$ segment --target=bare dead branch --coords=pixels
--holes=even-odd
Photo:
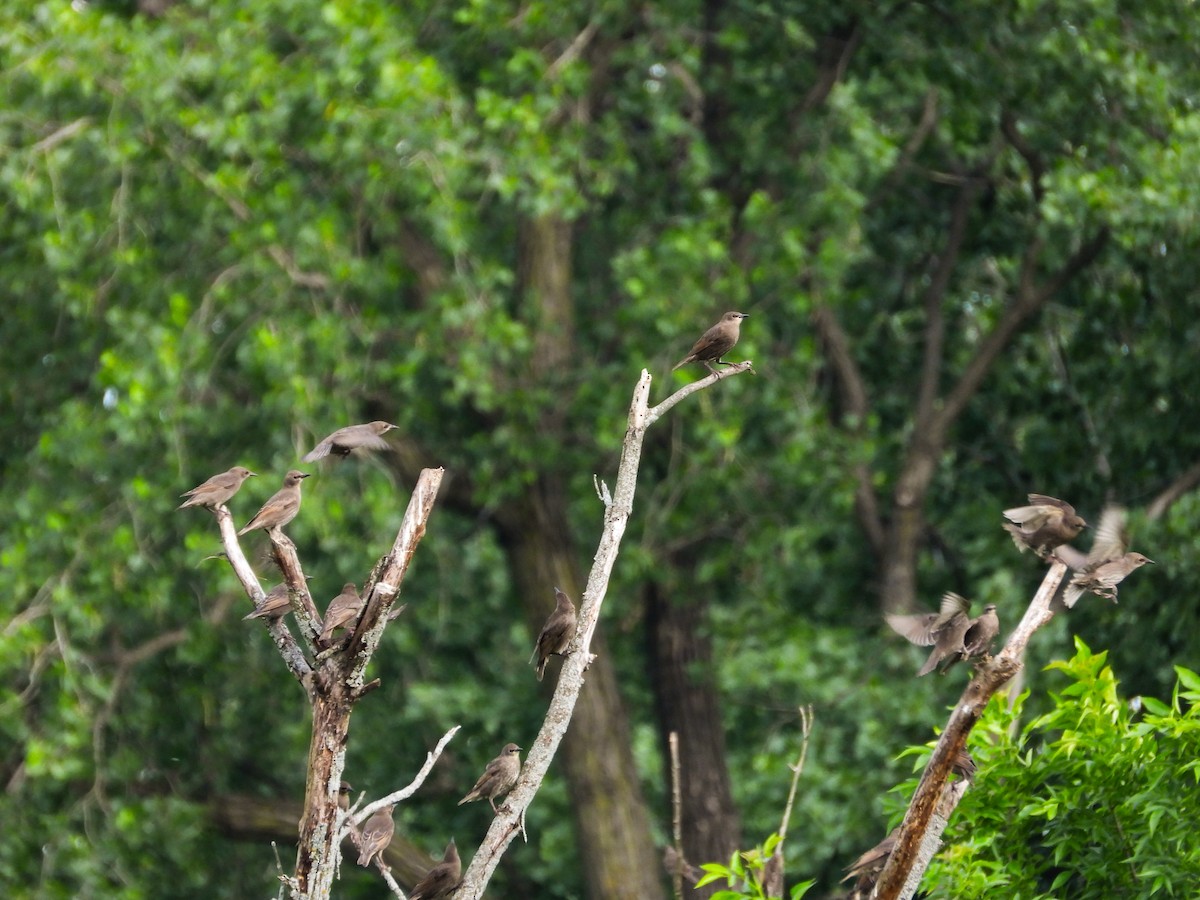
[[[264,601],[264,594],[258,580],[245,557],[238,541],[232,517],[227,507],[222,504],[217,506],[213,511],[217,521],[226,557],[247,595],[257,607]],[[302,650],[281,618],[268,622],[267,628],[290,672],[311,692],[312,669]],[[301,572],[300,581],[304,595],[309,595]]]
[[[525,812],[539,789],[570,722],[592,656],[590,649],[609,581],[632,510],[645,432],[650,424],[684,398],[727,377],[753,370],[751,364],[745,361],[680,389],[651,410],[648,404],[652,379],[648,370],[643,370],[634,390],[623,447],[611,503],[605,505],[603,529],[579,607],[577,631],[560,671],[557,685],[540,731],[531,745],[519,780],[493,820],[486,836],[475,855],[455,896],[456,900],[479,900],[509,844],[521,830]]]
[[[911,801],[897,837],[896,846],[879,877],[872,895],[877,900],[906,900],[913,895],[940,839],[940,829],[931,830],[930,824],[942,801],[954,760],[965,747],[968,735],[982,714],[990,698],[1022,668],[1025,648],[1033,634],[1051,620],[1055,613],[1050,603],[1068,568],[1062,562],[1055,562],[1048,570],[1025,614],[999,654],[980,665],[956,706],[933,752]]]
[[[462,727],[457,725],[446,732],[432,751],[427,752],[426,761],[408,785],[381,798],[367,805],[346,819],[354,825],[360,825],[375,812],[389,804],[397,804],[409,798],[422,786],[445,747]]]
[[[424,534],[444,473],[444,468],[422,470],[414,489],[390,553],[366,601],[365,607],[346,650],[347,658],[355,660],[347,678],[347,685],[353,691],[362,690],[365,670],[377,646],[389,618],[390,611],[399,593],[401,584],[417,546]]]

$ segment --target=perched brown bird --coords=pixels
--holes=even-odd
[[[720,358],[735,346],[739,339],[741,321],[749,315],[731,310],[724,314],[719,322],[707,330],[695,343],[687,355],[674,366],[672,371],[692,362],[702,362],[710,372],[718,371],[712,366],[713,361],[724,366],[733,364]]]
[[[536,674],[538,682],[542,681],[548,658],[552,655],[564,655],[576,631],[577,617],[575,606],[566,594],[556,587],[556,608],[546,621],[536,641],[534,651],[530,661],[537,658]]]
[[[241,466],[235,466],[225,472],[213,476],[198,486],[180,495],[187,498],[178,508],[180,509],[198,506],[205,506],[211,509],[228,501],[236,494],[246,479],[257,474]]]
[[[860,878],[855,887],[860,891],[873,886],[874,881],[885,866],[896,845],[899,828],[895,828],[877,845],[864,853],[849,866],[845,869],[847,873],[842,882],[855,878]]]
[[[951,765],[951,771],[967,781],[973,781],[975,775],[977,770],[977,765],[968,750],[964,746],[956,755],[954,760]]]
[[[388,846],[393,838],[395,827],[392,815],[395,804],[388,804],[372,815],[363,826],[360,838],[360,854],[358,860],[360,866],[369,866],[373,858],[379,857]]]
[[[330,601],[324,617],[322,631],[320,637],[322,641],[328,643],[336,630],[351,627],[363,609],[364,601],[360,596],[356,586],[353,582],[349,582],[344,585],[342,592]]]
[[[1118,586],[1131,572],[1145,564],[1154,562],[1139,552],[1127,552],[1128,538],[1126,527],[1127,512],[1121,507],[1110,505],[1103,511],[1093,545],[1082,567],[1077,571],[1064,591],[1063,604],[1071,609],[1086,590],[1117,603]]]
[[[921,646],[933,646],[931,653],[917,674],[922,677],[951,657],[955,657],[962,652],[964,635],[971,624],[969,616],[970,602],[954,592],[946,592],[942,598],[939,613],[903,615],[888,614],[885,618],[890,627],[912,643]]]
[[[470,792],[459,801],[458,805],[485,798],[489,800],[494,812],[496,812],[495,798],[507,794],[515,785],[519,774],[521,765],[519,757],[520,747],[512,742],[505,745],[500,755],[488,763],[483,774],[479,778]]]
[[[267,501],[246,526],[238,532],[239,536],[253,530],[280,528],[293,520],[299,511],[301,500],[301,481],[310,475],[296,470],[290,470],[285,477],[282,488]]]
[[[340,428],[323,439],[308,453],[303,458],[303,462],[312,462],[322,459],[331,454],[345,459],[355,449],[378,450],[386,449],[388,445],[381,435],[398,426],[382,421],[375,421],[370,423],[353,425]]]
[[[1002,525],[1010,534],[1015,544],[1021,552],[1030,549],[1043,560],[1048,559],[1052,550],[1076,537],[1087,525],[1084,519],[1077,515],[1072,505],[1061,500],[1040,494],[1028,494],[1029,505],[1005,510],[1002,515],[1010,521]]]
[[[454,839],[451,839],[445,850],[442,861],[434,866],[415,886],[409,894],[409,900],[435,900],[448,896],[461,882],[461,863]]]
[[[340,782],[338,794],[338,807],[344,811],[349,809],[350,802],[350,795],[352,788],[351,784],[343,780]]]
[[[995,604],[987,604],[980,616],[972,620],[963,638],[963,652],[961,656],[951,661],[943,672],[960,659],[969,659],[989,654],[993,643],[999,635],[1000,627]]]
[[[265,596],[262,604],[249,614],[243,617],[243,621],[260,618],[277,619],[282,617],[292,610],[289,595],[289,587],[285,582],[273,587]]]

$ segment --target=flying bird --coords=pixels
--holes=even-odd
[[[355,583],[349,582],[344,585],[342,592],[330,601],[323,620],[323,625],[320,637],[323,642],[328,643],[336,630],[351,627],[363,609],[364,601],[360,596]]]
[[[1102,513],[1093,545],[1082,565],[1068,584],[1062,597],[1065,607],[1072,608],[1084,592],[1088,591],[1117,603],[1118,586],[1131,572],[1145,564],[1155,562],[1140,553],[1128,551],[1128,535],[1126,527],[1127,511],[1119,506],[1109,505]]]
[[[458,805],[486,798],[496,813],[495,799],[508,793],[515,785],[520,771],[519,746],[510,742],[504,746],[499,756],[490,761],[470,792],[459,801]]]
[[[1077,515],[1073,506],[1067,502],[1048,496],[1034,493],[1026,495],[1030,505],[1004,510],[1002,515],[1010,521],[1002,525],[1010,534],[1015,544],[1021,552],[1030,549],[1043,560],[1047,560],[1052,550],[1074,539],[1088,525],[1083,518]]]
[[[281,489],[266,502],[246,526],[238,532],[239,536],[253,530],[281,528],[292,521],[298,513],[301,502],[301,481],[310,475],[296,470],[291,470],[286,475]]]
[[[225,503],[235,495],[248,477],[252,477],[257,474],[242,466],[234,466],[225,472],[214,475],[198,486],[180,495],[187,498],[177,509],[203,506],[213,509],[217,506]]]
[[[409,900],[438,900],[450,894],[461,883],[461,863],[454,839],[451,839],[445,850],[442,861],[434,866],[416,885],[409,894]]]
[[[346,426],[335,431],[324,438],[308,453],[302,458],[304,462],[314,462],[332,454],[345,459],[354,449],[375,450],[388,449],[388,444],[381,435],[398,426],[384,421],[375,421],[370,423]]]
[[[711,373],[717,371],[713,366],[713,362],[724,366],[733,364],[720,358],[735,346],[739,339],[741,322],[749,314],[733,311],[725,313],[719,321],[705,332],[695,343],[687,355],[673,366],[673,371],[688,363],[701,362]]]
[[[971,624],[969,614],[970,602],[957,593],[947,591],[942,597],[939,612],[909,615],[890,614],[884,617],[891,628],[912,643],[921,646],[933,646],[931,653],[916,675],[921,676],[928,674],[950,657],[956,657],[963,651],[963,638]]]
[[[577,617],[575,606],[569,597],[562,591],[555,587],[556,607],[545,623],[535,643],[535,648],[530,660],[537,659],[536,672],[537,680],[542,682],[548,658],[552,655],[564,655],[576,631]]]
[[[393,838],[395,827],[393,816],[393,811],[395,804],[387,804],[369,818],[362,828],[360,839],[360,854],[358,860],[358,864],[365,867],[370,865],[372,859],[379,857],[388,846]]]

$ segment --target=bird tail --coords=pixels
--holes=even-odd
[[[364,849],[360,854],[358,858],[357,864],[364,867],[369,866],[371,855],[370,849]]]
[[[462,806],[465,803],[474,801],[480,799],[480,795],[476,791],[472,790],[456,804]]]
[[[938,654],[935,650],[928,658],[921,668],[917,673],[917,677],[926,675],[933,671],[941,660]]]
[[[1073,608],[1077,601],[1084,591],[1083,587],[1073,584],[1069,584],[1064,591],[1063,598],[1063,603],[1068,609]]]
[[[545,668],[548,661],[548,657],[539,660],[536,669],[536,676],[539,683],[543,680]]]
[[[671,371],[674,371],[681,367],[690,361],[690,357],[685,357],[673,366]]]

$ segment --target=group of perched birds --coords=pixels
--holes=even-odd
[[[530,662],[536,660],[535,677],[542,682],[550,656],[565,656],[578,626],[575,605],[564,591],[555,587],[556,605],[537,637]],[[382,421],[344,427],[327,436],[302,458],[308,463],[332,456],[347,458],[352,451],[382,449],[388,446],[382,435],[396,426]],[[471,790],[459,801],[459,805],[486,798],[496,813],[496,800],[508,794],[517,782],[521,770],[520,747],[511,741],[487,766]],[[243,535],[250,531],[282,529],[298,515],[301,503],[301,482],[310,474],[292,469],[285,477],[282,486],[237,533]],[[230,501],[247,479],[257,474],[242,466],[234,466],[184,493],[179,508],[206,507],[214,510]],[[354,582],[347,582],[325,609],[319,640],[329,647],[338,629],[353,630],[366,602]],[[409,893],[410,900],[432,900],[448,895],[461,880],[461,861],[453,838],[441,859]],[[386,805],[370,817],[358,833],[359,865],[368,866],[384,852],[394,836],[393,804]],[[246,619],[278,620],[292,610],[288,584],[282,583],[270,589]],[[338,804],[348,810],[350,784],[341,782]]]
[[[1069,544],[1088,526],[1070,503],[1042,494],[1028,494],[1027,505],[1004,510],[1003,526],[1021,552],[1031,551],[1046,562],[1062,562],[1074,572],[1062,592],[1061,604],[1070,609],[1086,591],[1116,602],[1120,583],[1134,570],[1154,561],[1138,552],[1129,551],[1125,509],[1111,504],[1103,510],[1091,549],[1086,555]],[[944,593],[938,613],[885,616],[890,627],[914,644],[934,647],[917,676],[928,674],[936,668],[943,674],[959,661],[987,655],[1000,630],[995,604],[988,604],[977,618],[970,617],[970,602],[954,592]],[[886,838],[847,868],[846,880],[857,878],[851,898],[867,897],[895,846],[898,829],[894,829]],[[971,781],[975,775],[975,764],[965,749],[952,765],[952,771]]]

